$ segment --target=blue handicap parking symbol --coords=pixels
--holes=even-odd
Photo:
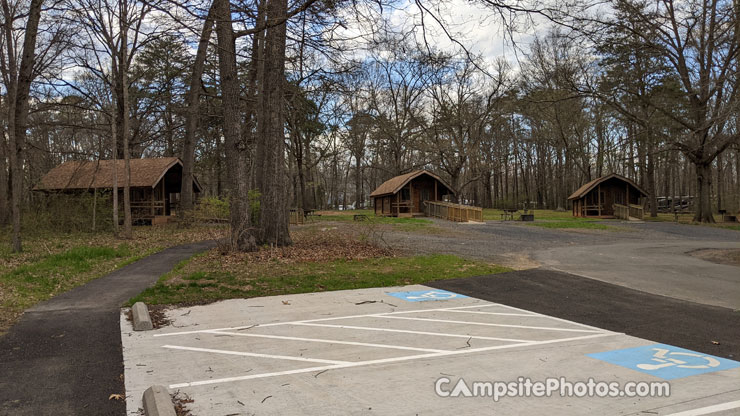
[[[695,375],[740,367],[740,362],[735,361],[697,352],[665,344],[655,344],[637,347],[591,354],[586,354],[590,357],[655,376],[667,380],[681,378]]]
[[[434,289],[434,290],[415,291],[395,292],[388,292],[387,294],[407,301],[414,302],[423,301],[444,300],[462,298],[467,298],[467,296],[461,295],[450,291]]]

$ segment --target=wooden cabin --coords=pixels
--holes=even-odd
[[[153,224],[166,222],[167,218],[175,213],[182,182],[182,161],[175,157],[130,159],[130,193],[132,218],[133,222]],[[119,189],[119,203],[123,204],[124,160],[101,160],[99,161],[68,161],[50,170],[32,190],[43,192],[80,192],[96,190],[112,190],[115,179]],[[197,179],[193,177],[193,190],[196,195],[201,192],[202,188]]]
[[[446,196],[454,196],[455,192],[445,181],[438,176],[426,170],[417,170],[412,172],[394,177],[386,181],[370,194],[373,201],[375,215],[387,216],[424,216],[424,201],[444,201]]]
[[[572,208],[573,216],[578,217],[615,217],[614,206],[616,204],[624,206],[635,205],[641,205],[641,199],[647,196],[647,193],[639,186],[631,180],[618,174],[611,174],[593,180],[583,185],[570,195],[568,200],[572,201]]]

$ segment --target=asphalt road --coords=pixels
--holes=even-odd
[[[543,269],[531,269],[501,274],[428,282],[429,286],[512,306],[650,340],[736,360],[740,359],[740,313],[727,308],[705,305],[652,294],[570,274]]]
[[[0,338],[0,414],[17,416],[24,415],[121,415],[125,413],[125,400],[109,400],[110,394],[125,394],[119,321],[121,304],[156,282],[158,277],[170,270],[179,262],[214,245],[209,241],[170,248],[117,270],[101,278],[44,302],[26,311],[20,321]]]
[[[694,250],[709,248],[721,249],[740,248],[740,231],[712,227],[652,222],[637,223],[615,221],[603,221],[614,228],[608,231],[592,230],[557,230],[531,226],[518,222],[489,222],[485,224],[460,224],[438,221],[438,225],[447,233],[420,236],[407,233],[390,233],[385,237],[393,246],[413,252],[432,253],[449,253],[471,258],[483,259],[521,269],[540,267],[569,273],[650,293],[698,303],[735,309],[740,309],[740,268],[706,261],[686,254]]]

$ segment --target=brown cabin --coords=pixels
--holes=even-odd
[[[177,157],[130,159],[130,187],[132,219],[136,222],[153,223],[164,222],[176,209],[182,182],[182,161]],[[98,161],[68,161],[50,170],[32,190],[46,192],[75,192],[97,190],[112,190],[116,175],[119,192],[119,204],[124,200],[122,196],[125,177],[123,160],[102,160]],[[202,188],[197,179],[193,177],[193,190],[196,195],[201,192]],[[113,162],[117,162],[115,171]]]
[[[613,204],[627,205],[632,204],[637,205],[641,204],[641,198],[646,197],[647,193],[639,186],[631,180],[618,174],[613,173],[593,180],[581,186],[573,194],[569,196],[568,200],[572,201],[572,208],[573,216],[578,217],[610,217],[615,215]]]
[[[373,200],[375,214],[386,216],[424,216],[424,201],[442,201],[446,195],[455,195],[455,191],[440,177],[426,170],[419,170],[394,177],[386,181],[369,195]]]

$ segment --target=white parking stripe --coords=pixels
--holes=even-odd
[[[734,402],[729,402],[695,409],[684,411],[678,413],[674,413],[666,416],[699,416],[718,412],[733,409],[740,408],[740,401],[732,401]]]
[[[381,344],[346,341],[323,339],[306,338],[286,336],[260,334],[248,333],[238,333],[221,331],[212,331],[208,331],[207,333],[230,335],[236,336],[262,338],[277,339],[299,341],[334,344],[353,345],[358,346],[382,348],[414,351],[427,352],[444,352],[448,350],[444,350],[401,346],[395,345]]]
[[[493,312],[474,311],[462,310],[448,310],[444,312],[462,313],[473,314],[493,315],[508,316],[512,316],[535,317],[540,317],[534,314],[528,313],[515,313]]]
[[[613,333],[601,333],[576,337],[543,341],[539,341],[475,348],[464,349],[452,351],[406,356],[346,363],[341,364],[284,371],[241,376],[181,383],[169,385],[169,388],[173,389],[187,387],[213,384],[262,378],[277,376],[303,373],[355,367],[377,364],[383,364],[429,358],[434,358],[454,355],[465,354],[511,348],[579,340],[614,335]]]
[[[379,318],[398,319],[407,320],[422,321],[446,323],[452,323],[464,325],[492,326],[497,327],[517,328],[524,329],[550,330],[553,331],[578,332],[594,332],[603,333],[603,330],[582,329],[562,328],[548,327],[502,324],[476,322],[449,320],[440,319],[420,318],[406,317],[396,316],[378,315]]]
[[[463,334],[455,334],[431,332],[396,329],[372,327],[330,324],[310,323],[295,323],[294,325],[312,326],[334,328],[349,329],[373,331],[386,332],[403,333],[447,337],[451,337],[469,339],[477,339],[498,341],[511,342],[519,342],[524,343],[537,342],[532,340],[528,340],[504,338],[482,336],[478,336]]]
[[[234,327],[216,328],[201,330],[186,331],[158,334],[152,336],[157,337],[201,333],[215,330],[220,331],[241,330],[259,326],[260,327],[266,327],[286,325],[290,325],[298,323],[319,322],[326,321],[369,317],[373,317],[381,315],[408,313],[410,311],[398,311],[394,312],[380,313],[372,314],[354,315],[342,316],[295,321],[277,322],[261,324],[246,325]],[[413,312],[437,311],[479,308],[495,306],[500,306],[493,303],[484,303],[482,304],[468,305],[464,306],[447,308],[439,308],[416,310]]]
[[[330,360],[319,359],[300,357],[265,354],[244,352],[236,351],[222,350],[202,348],[170,345],[164,345],[163,348],[201,352],[234,355],[276,359],[289,360],[296,361],[313,362],[329,364],[342,364],[351,363],[346,361]]]
[[[557,321],[571,324],[603,332],[607,330],[585,324],[548,315],[526,310],[525,309],[517,308],[512,306],[501,304],[495,304],[495,305],[514,310],[529,313],[533,315],[542,317]]]

